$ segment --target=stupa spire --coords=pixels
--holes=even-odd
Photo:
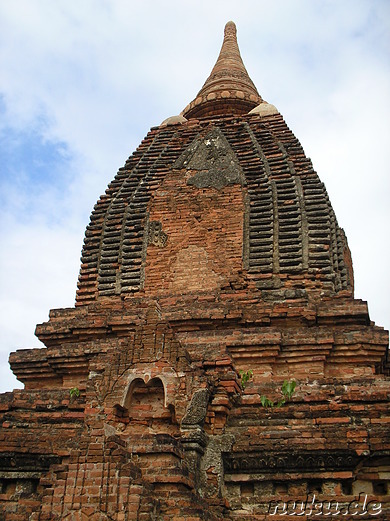
[[[240,115],[248,112],[263,101],[256,88],[249,76],[241,57],[237,41],[237,33],[235,23],[230,20],[225,27],[223,44],[219,55],[210,75],[194,100],[184,109],[183,114],[186,118],[198,117],[202,117],[210,115],[235,114]]]

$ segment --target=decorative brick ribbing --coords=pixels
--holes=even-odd
[[[217,128],[227,140],[241,167],[245,180],[244,192],[246,199],[245,208],[239,209],[245,224],[242,240],[243,258],[242,268],[247,269],[262,290],[274,288],[267,298],[280,298],[282,293],[276,289],[284,285],[286,291],[293,284],[285,281],[298,273],[302,276],[301,287],[318,287],[323,293],[332,294],[341,290],[352,290],[352,276],[344,260],[348,250],[343,232],[339,229],[324,186],[319,180],[296,140],[281,117],[277,115],[265,117],[220,118],[152,130],[141,146],[136,157],[132,157],[119,173],[93,212],[87,231],[82,257],[77,304],[85,305],[102,296],[138,291],[144,287],[144,273],[148,252],[148,217],[153,208],[153,196],[174,167],[175,161],[202,135],[206,141],[209,129]],[[281,282],[268,282],[267,274],[275,276]],[[191,188],[195,197],[203,189]],[[224,223],[213,223],[220,226]]]

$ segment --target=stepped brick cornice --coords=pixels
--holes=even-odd
[[[237,41],[235,22],[229,21],[225,27],[223,44],[217,61],[210,75],[194,100],[184,109],[183,114],[187,119],[222,114],[245,114],[263,101],[256,88],[249,76],[242,60]]]

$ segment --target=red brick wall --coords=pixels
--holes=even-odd
[[[145,294],[156,295],[167,293],[218,291],[235,279],[242,270],[243,246],[244,196],[241,186],[237,185],[227,186],[220,190],[210,188],[202,189],[186,184],[191,172],[183,170],[169,173],[159,188],[154,194],[150,206],[149,220],[161,222],[163,231],[168,235],[165,247],[149,244],[147,251],[145,273]]]

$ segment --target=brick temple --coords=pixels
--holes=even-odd
[[[254,520],[285,519],[294,514],[309,519],[353,519],[390,519],[390,438],[388,333],[371,321],[366,302],[354,298],[352,261],[345,234],[339,226],[325,188],[302,147],[275,106],[263,100],[245,69],[237,43],[235,24],[228,22],[218,60],[199,94],[180,114],[151,129],[94,206],[85,234],[75,308],[51,310],[48,322],[37,326],[36,334],[46,348],[19,350],[10,355],[10,367],[25,389],[0,395],[0,519],[6,521]]]

